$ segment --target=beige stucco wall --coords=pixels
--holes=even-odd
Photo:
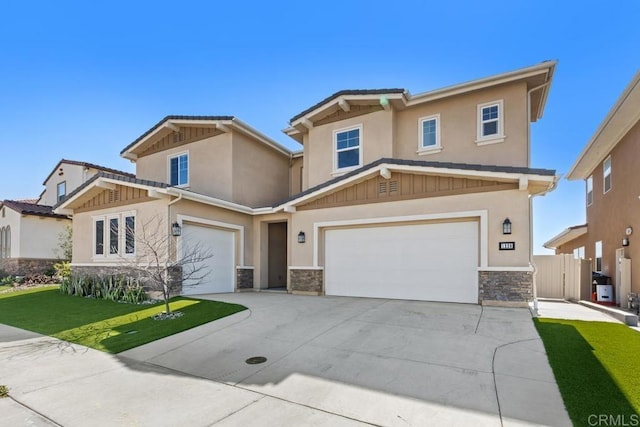
[[[85,169],[85,166],[62,163],[60,166],[45,183],[45,190],[39,202],[41,204],[52,206],[57,203],[57,185],[66,180],[66,193],[67,195],[86,181],[96,174],[98,170],[91,168]],[[62,175],[60,175],[60,169],[62,169]]]
[[[363,165],[370,163],[380,158],[392,156],[393,124],[393,115],[391,111],[379,111],[315,127],[310,130],[304,148],[304,173],[306,177],[306,187],[312,187],[335,177],[334,173],[334,132],[356,126],[362,126],[362,131],[360,141],[362,151]]]
[[[289,194],[289,156],[279,152],[238,132],[232,132],[232,160],[233,164],[232,179],[233,202],[247,206],[255,207],[270,206],[275,202],[286,198]]]
[[[60,243],[59,238],[61,233],[65,232],[65,226],[71,221],[63,219],[26,215],[22,217],[19,236],[20,242],[20,251],[18,256],[22,258],[49,259],[61,258],[62,254],[59,249]]]
[[[10,257],[15,258],[21,257],[20,233],[21,229],[21,215],[15,211],[6,207],[2,207],[0,210],[0,228],[8,226],[10,227],[11,239],[11,250]],[[1,212],[4,208],[4,218]]]
[[[73,217],[73,263],[98,263],[119,262],[118,258],[101,257],[93,260],[93,217],[98,216],[128,212],[135,212],[136,218],[136,231],[140,230],[143,223],[150,223],[150,221],[166,221],[168,199],[160,199],[152,201],[108,208],[87,212],[75,213]]]
[[[232,137],[230,133],[223,133],[218,135],[188,144],[155,153],[139,158],[136,162],[136,174],[137,178],[150,180],[159,182],[168,183],[169,179],[168,169],[170,156],[185,152],[189,153],[189,189],[195,192],[231,201],[232,197],[232,148],[231,141]]]
[[[291,160],[290,173],[289,195],[293,195],[298,193],[302,191],[303,187],[302,179],[303,171],[303,157],[298,157]]]
[[[397,130],[392,157],[405,159],[499,165],[506,166],[528,166],[528,153],[527,134],[529,124],[527,118],[526,83],[520,82],[446,98],[397,112]],[[499,100],[503,100],[505,142],[487,145],[477,145],[477,105]],[[440,127],[442,152],[424,155],[417,154],[419,143],[419,118],[440,114]]]
[[[529,158],[526,82],[517,82],[463,94],[410,107],[403,110],[379,111],[313,127],[303,138],[304,146],[304,189],[320,184],[334,177],[334,131],[362,125],[361,146],[364,165],[384,157],[403,159],[513,166],[528,166]],[[503,142],[484,145],[477,144],[478,116],[478,105],[499,100],[503,101],[503,127],[505,137]],[[440,114],[441,152],[419,155],[419,118]]]
[[[488,210],[488,267],[525,267],[529,265],[530,246],[529,239],[529,204],[527,191],[509,190],[494,192],[411,200],[398,202],[357,205],[346,208],[334,208],[299,211],[293,214],[290,224],[290,244],[291,248],[290,266],[304,267],[313,265],[314,231],[314,223],[320,222],[435,214],[484,210]],[[513,235],[502,235],[502,223],[507,216],[513,223]],[[516,241],[516,251],[502,251],[498,249],[500,241]],[[306,235],[306,243],[298,244],[296,238],[298,231],[304,231]],[[320,241],[319,254],[322,255],[322,241]],[[319,256],[319,265],[323,263],[322,256]]]

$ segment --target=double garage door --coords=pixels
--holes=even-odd
[[[203,276],[201,280],[184,280],[182,295],[230,292],[234,292],[235,268],[235,236],[234,232],[216,228],[184,223],[182,230],[182,249],[184,254],[194,250],[211,256],[204,261],[193,265],[201,270],[194,276]]]
[[[458,222],[332,229],[325,232],[325,294],[332,295],[453,302],[478,303],[478,222]]]

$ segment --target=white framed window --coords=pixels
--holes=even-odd
[[[57,184],[57,201],[59,202],[66,197],[66,181],[63,181]]]
[[[582,247],[575,248],[573,252],[574,258],[577,259],[584,259],[585,257],[585,248],[584,246],[580,246]]]
[[[612,184],[611,179],[611,173],[612,169],[611,164],[611,155],[604,160],[603,165],[603,193],[607,193],[611,188]]]
[[[586,205],[588,206],[592,205],[593,201],[593,176],[589,176],[586,181]]]
[[[600,272],[602,272],[602,254],[603,252],[602,241],[596,241],[595,244],[595,271]]]
[[[185,152],[168,157],[168,168],[169,172],[168,181],[171,186],[189,186],[189,153]]]
[[[441,148],[440,127],[440,114],[419,118],[419,137],[418,154],[425,154],[439,152],[443,149]]]
[[[93,257],[98,259],[103,258],[110,258],[135,255],[136,251],[136,241],[135,237],[136,223],[136,218],[135,211],[129,212],[93,217]]]
[[[478,145],[502,142],[505,138],[503,128],[504,117],[503,100],[499,100],[477,105],[477,141]]]
[[[362,124],[354,127],[342,129],[334,131],[334,172],[343,172],[354,169],[362,165]]]

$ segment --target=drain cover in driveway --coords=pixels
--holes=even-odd
[[[245,362],[248,364],[259,364],[263,363],[267,361],[267,357],[257,356],[256,357],[252,357],[247,359]]]

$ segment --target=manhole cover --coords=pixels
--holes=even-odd
[[[266,357],[258,356],[257,357],[253,357],[249,358],[245,361],[247,364],[259,364],[263,363],[267,361],[267,359]]]

